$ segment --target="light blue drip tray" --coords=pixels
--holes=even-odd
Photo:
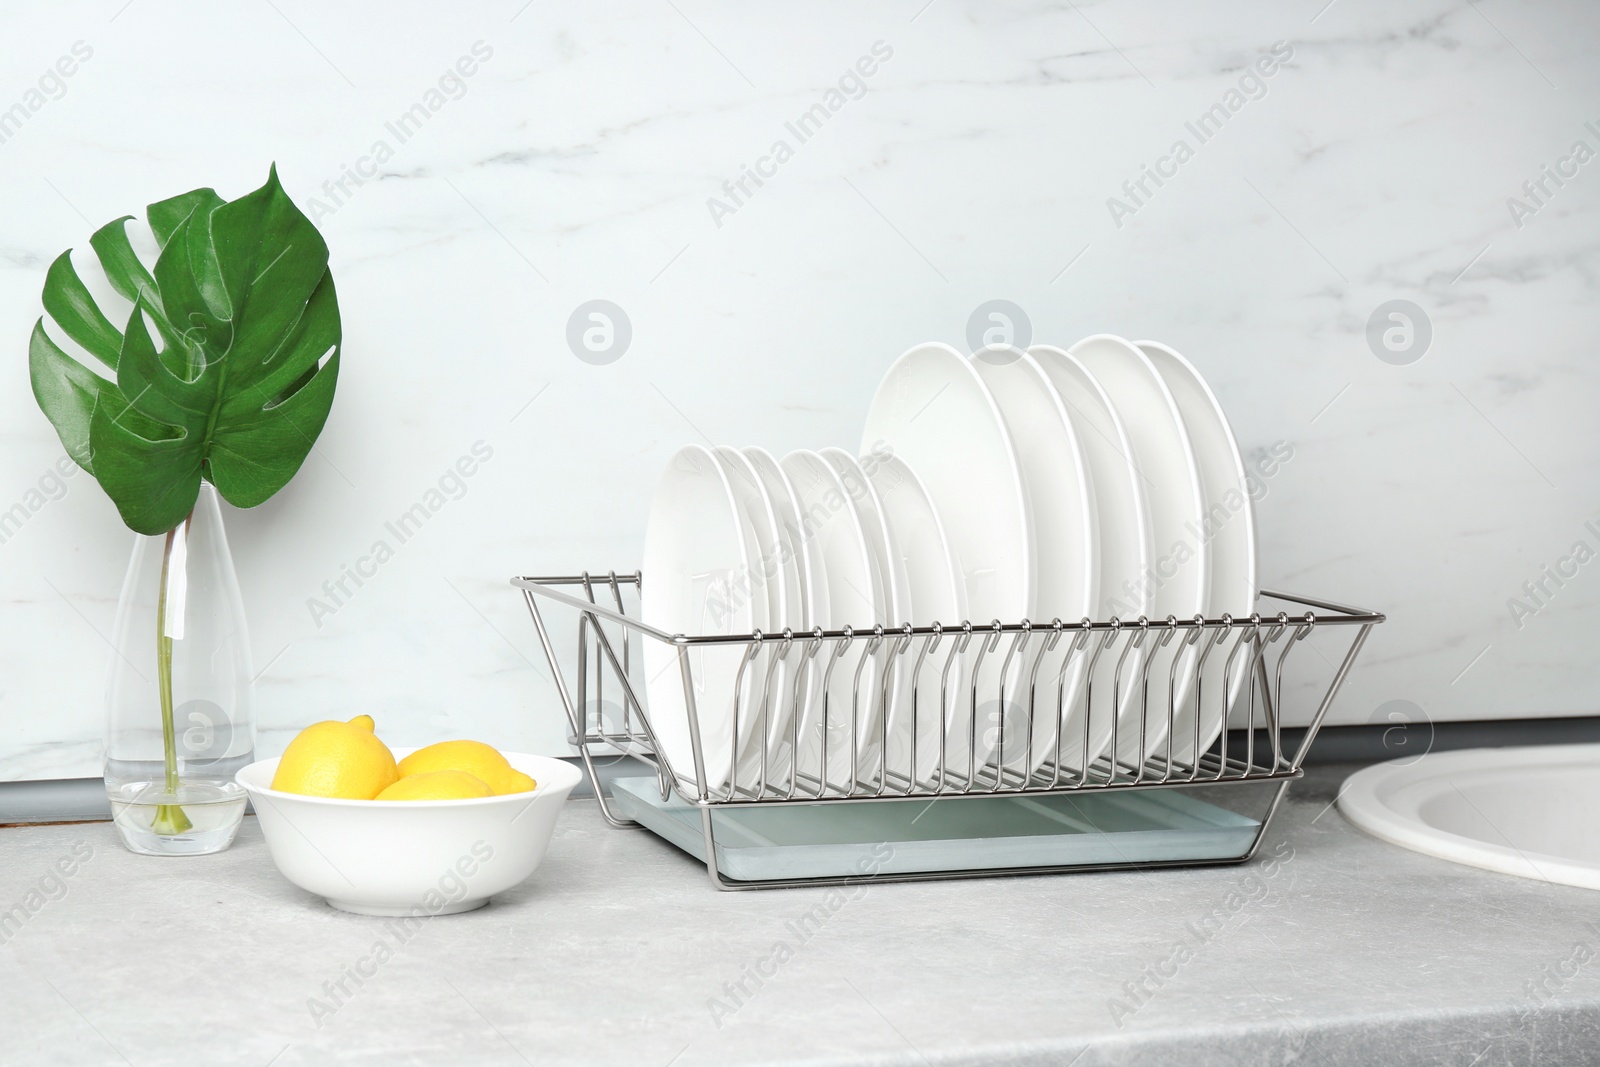
[[[713,809],[718,868],[725,878],[753,882],[862,875],[1239,861],[1251,851],[1262,821],[1192,796],[1204,786],[1030,797],[998,796],[824,804],[786,803]],[[706,855],[700,810],[674,796],[663,802],[655,777],[614,779],[616,808],[703,863]]]

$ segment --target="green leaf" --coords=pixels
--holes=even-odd
[[[339,359],[336,352],[304,385],[279,403],[246,411],[217,429],[210,458],[211,479],[223,497],[240,507],[252,507],[267,500],[299,470],[326,421],[336,385]]]
[[[225,202],[211,188],[200,188],[147,206],[147,218],[160,246],[164,247],[179,224],[187,218],[198,207],[208,213]]]
[[[90,438],[97,479],[111,497],[126,525],[142,534],[162,533],[179,525],[194,507],[202,477],[201,455],[186,437],[151,440],[125,424],[135,409],[127,408],[119,411],[115,405],[99,404],[92,415]]]
[[[121,336],[96,304],[72,264],[70,249],[57,257],[48,270],[43,295],[44,308],[67,335],[111,368],[115,369],[122,340]]]
[[[113,383],[113,387],[103,391],[98,398],[95,411],[104,415],[123,429],[147,441],[156,442],[176,440],[184,436],[181,430],[159,422],[131,407]],[[91,441],[94,424],[91,420]]]
[[[294,327],[326,270],[328,248],[313,224],[283,192],[274,168],[265,187],[217,209],[211,217],[212,239],[234,324],[233,357],[243,363],[237,372],[254,378]]]
[[[126,233],[125,223],[134,216],[128,215],[109,223],[93,234],[90,241],[113,288],[122,296],[132,302],[142,298],[159,308],[159,296],[154,279],[135,254]]]
[[[46,309],[61,329],[115,369],[115,382],[95,376],[54,345],[39,322],[30,354],[36,396],[73,457],[94,474],[130,527],[144,534],[160,533],[179,525],[192,509],[202,479],[209,479],[228,502],[247,508],[271,498],[299,470],[329,416],[337,379],[342,335],[337,298],[322,236],[285,194],[273,168],[264,187],[228,203],[204,188],[149,206],[148,217],[162,249],[150,271],[133,254],[121,218],[97,231],[92,241],[114,289],[135,304],[120,334],[93,302],[68,261],[46,281]]]
[[[181,222],[158,256],[154,269],[166,317],[177,336],[166,338],[171,358],[166,361],[191,378],[207,363],[230,351],[233,331],[224,293],[217,282],[202,280],[202,275],[215,273],[203,263],[208,253],[210,216],[192,215]]]
[[[160,293],[154,278],[135,254],[128,239],[124,224],[133,216],[123,216],[95,232],[91,240],[107,278],[118,293],[133,303],[143,300],[168,349],[167,363],[175,372],[185,370],[195,361],[182,332],[170,324],[162,308]]]
[[[259,364],[235,367],[235,388],[221,411],[225,418],[241,417],[248,409],[268,407],[284,401],[312,379],[324,357],[337,350],[341,339],[341,326],[335,286],[331,274],[325,272],[288,340],[267,360]]]
[[[196,425],[203,427],[208,420],[213,404],[214,390],[203,376],[193,380],[180,377],[162,360],[144,324],[143,304],[135,307],[124,334],[124,343],[117,373],[117,387],[134,409],[162,424],[188,429]]]
[[[228,331],[224,326],[229,311],[210,243],[211,214],[225,203],[212,189],[203,188],[147,206],[147,216],[161,246],[155,270],[158,287],[183,305],[173,312],[164,307],[156,320],[166,346],[164,361],[173,368],[191,374],[204,360],[198,349],[201,337],[208,338],[213,348],[226,349]],[[171,247],[174,235],[180,236],[176,247]]]
[[[90,421],[99,396],[105,391],[115,391],[111,384],[69,356],[52,342],[46,332],[41,318],[36,324],[30,342],[30,375],[33,392],[39,405],[56,429],[66,451],[81,468],[93,475],[90,442]]]

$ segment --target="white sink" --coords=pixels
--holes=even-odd
[[[1517,876],[1600,890],[1600,777],[1600,743],[1455,751],[1381,764],[1357,772],[1346,781],[1337,802],[1341,812],[1358,827],[1388,842],[1450,861]]]

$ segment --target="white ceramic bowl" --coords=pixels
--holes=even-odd
[[[438,801],[372,801],[333,799],[282,792],[269,788],[279,761],[275,758],[251,763],[235,775],[249,794],[274,863],[290,882],[322,897],[334,908],[367,915],[424,917],[468,911],[485,905],[492,896],[520,884],[536,870],[545,854],[563,803],[582,777],[580,770],[556,758],[507,752],[507,761],[539,783],[532,792],[473,799]],[[395,748],[397,761],[415,750]]]

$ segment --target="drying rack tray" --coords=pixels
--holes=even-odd
[[[1262,827],[1262,821],[1174,789],[1076,795],[951,797],[918,803],[745,806],[713,809],[716,869],[731,881],[746,883],[806,882],[867,876],[991,875],[1010,872],[1238,862],[1250,855]],[[664,801],[653,776],[611,780],[616,809],[702,862],[707,859],[701,809],[672,794]]]

